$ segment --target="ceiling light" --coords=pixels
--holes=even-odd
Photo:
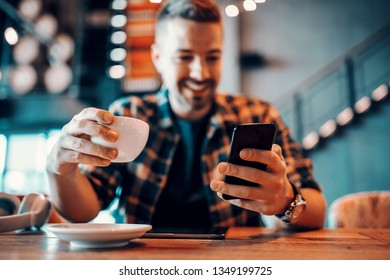
[[[42,2],[39,0],[24,0],[20,2],[19,7],[20,14],[29,20],[33,20],[36,19],[42,8]]]
[[[72,72],[69,66],[65,64],[59,63],[48,68],[44,74],[44,82],[46,87],[50,93],[57,94],[62,92],[68,88],[71,83],[72,79]]]
[[[13,56],[15,60],[18,64],[28,64],[32,62],[38,57],[39,53],[39,43],[33,36],[27,35],[20,39],[19,43],[14,47],[13,52]]]
[[[126,32],[122,31],[117,31],[113,33],[112,32],[111,38],[111,42],[114,44],[122,44],[126,42],[127,36]]]
[[[230,17],[234,17],[238,16],[239,12],[239,11],[238,7],[232,4],[233,5],[228,5],[225,9],[225,11],[226,15]]]
[[[115,65],[110,67],[108,73],[109,77],[113,78],[114,79],[120,79],[124,77],[126,72],[126,70],[124,66],[122,65]]]
[[[38,75],[33,67],[29,65],[21,65],[23,66],[18,66],[12,69],[9,74],[9,84],[10,86],[16,94],[25,94],[31,91],[35,85],[36,84]]]
[[[59,34],[54,40],[54,44],[50,45],[49,51],[50,55],[57,61],[65,62],[67,61],[73,56],[75,47],[73,39],[68,35],[66,34]]]
[[[57,31],[58,25],[58,23],[56,19],[52,15],[48,14],[44,14],[39,18],[38,19],[36,23],[36,28],[44,35],[49,37],[53,37]]]
[[[257,6],[255,2],[252,0],[244,0],[243,5],[244,9],[247,11],[252,11],[256,10]]]
[[[113,61],[119,62],[124,60],[126,57],[127,53],[125,49],[123,48],[116,48],[112,50],[111,49],[110,55],[110,59]]]
[[[18,41],[19,40],[19,36],[15,29],[12,27],[8,27],[4,32],[4,37],[8,44],[11,45],[15,45]]]
[[[124,15],[114,15],[111,19],[111,24],[113,27],[120,28],[126,25],[127,21],[127,17]]]
[[[126,9],[127,5],[127,1],[125,0],[114,0],[112,3],[112,9],[115,10],[122,10]]]

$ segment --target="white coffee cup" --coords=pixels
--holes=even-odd
[[[108,142],[99,137],[95,136],[91,137],[91,141],[97,144],[108,147],[117,148],[118,150],[118,154],[117,158],[111,161],[117,163],[133,161],[141,152],[144,148],[147,142],[149,134],[149,125],[145,122],[141,120],[135,118],[119,116],[116,116],[114,122],[109,125],[105,125],[118,133],[118,138],[116,142]]]

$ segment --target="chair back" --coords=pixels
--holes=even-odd
[[[343,196],[331,203],[329,208],[328,223],[330,228],[390,228],[390,191],[370,191],[368,192],[358,192]]]

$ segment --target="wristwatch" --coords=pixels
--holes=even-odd
[[[293,224],[297,222],[301,217],[305,210],[306,206],[306,202],[302,195],[300,191],[295,185],[291,183],[294,193],[294,198],[293,200],[285,212],[280,214],[276,214],[275,216],[279,218],[284,222],[288,224]]]

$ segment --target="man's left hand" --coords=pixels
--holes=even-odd
[[[240,207],[267,215],[273,215],[284,212],[294,197],[293,189],[287,177],[286,163],[282,154],[282,150],[279,145],[274,144],[271,151],[252,149],[242,149],[239,156],[244,160],[261,162],[269,167],[264,171],[249,167],[237,165],[226,162],[221,162],[216,169],[223,175],[227,175],[236,177],[259,184],[258,187],[228,184],[220,180],[213,180],[211,183],[211,189],[217,192],[220,197],[225,194],[237,197],[236,199],[227,200],[233,204]]]

